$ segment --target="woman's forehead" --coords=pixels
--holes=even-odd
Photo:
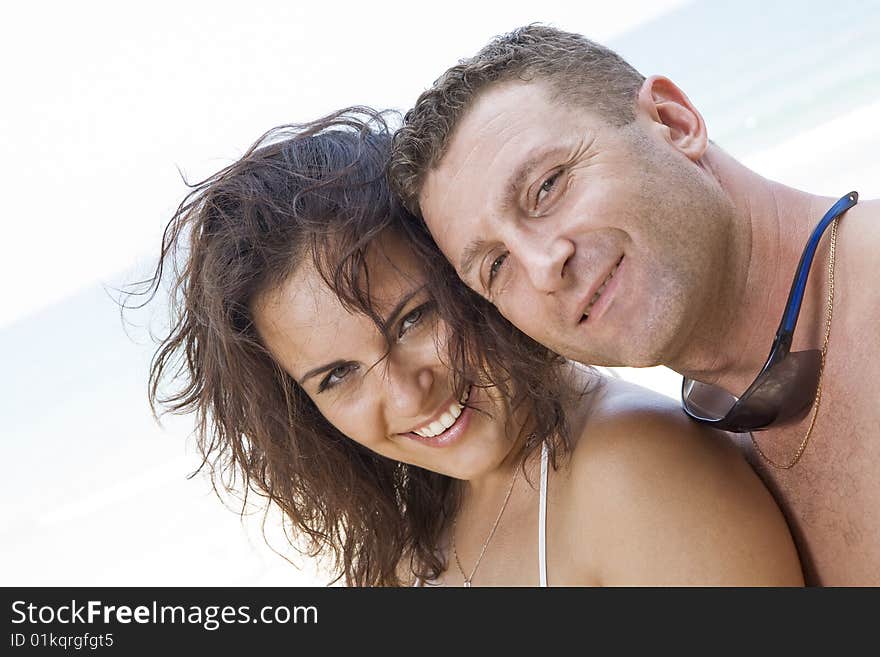
[[[381,314],[393,308],[403,296],[411,294],[413,290],[422,287],[425,282],[425,272],[418,260],[411,245],[395,233],[391,232],[376,240],[367,253],[366,265],[369,276],[369,296],[376,310]]]
[[[282,284],[260,296],[253,306],[253,317],[257,331],[270,351],[293,376],[320,360],[353,357],[359,346],[383,337],[374,322],[364,314],[346,306],[327,284],[312,262],[306,262],[296,269]],[[410,297],[424,286],[424,275],[411,249],[399,238],[379,239],[366,258],[370,298],[375,312],[384,317],[404,299]]]

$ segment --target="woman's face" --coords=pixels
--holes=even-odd
[[[444,362],[447,326],[436,315],[421,268],[407,244],[390,233],[377,242],[369,256],[370,290],[375,308],[385,322],[392,340],[390,347],[371,319],[345,309],[311,264],[303,265],[279,287],[259,297],[252,310],[257,331],[277,362],[301,385],[325,417],[348,437],[381,455],[460,479],[476,479],[498,467],[512,452],[513,442],[505,434],[505,423],[511,409],[495,388],[471,387],[465,392],[467,404],[489,415],[463,407],[453,390],[453,376]]]

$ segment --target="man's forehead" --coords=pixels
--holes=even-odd
[[[426,174],[419,200],[422,211],[431,233],[456,231],[462,227],[458,223],[464,219],[472,229],[486,215],[504,213],[533,173],[551,156],[568,154],[576,140],[566,139],[562,133],[549,135],[544,131],[520,131],[512,130],[509,137],[494,144],[466,142],[467,153],[445,160]]]
[[[569,133],[578,131],[576,111],[554,99],[546,83],[516,81],[493,86],[478,96],[471,107],[459,120],[448,141],[446,149],[439,161],[426,173],[419,201],[428,204],[440,200],[445,201],[446,186],[464,184],[460,177],[476,178],[474,185],[477,189],[486,190],[499,181],[488,181],[482,175],[490,169],[497,174],[499,170],[522,164],[515,159],[534,157],[536,153],[549,139],[562,138]]]
[[[472,205],[478,207],[486,204],[482,201],[470,199],[471,192],[460,188],[449,171],[433,169],[429,172],[425,179],[419,199],[420,207],[426,224],[440,249],[451,262],[456,265],[456,251],[461,248],[459,242],[467,238],[462,222],[467,222],[467,233],[475,228],[480,219],[467,208]]]
[[[427,172],[419,198],[421,207],[430,227],[434,231],[433,221],[441,221],[445,226],[457,213],[466,212],[472,221],[474,212],[488,209],[499,193],[507,176],[516,165],[517,151],[522,150],[520,142],[525,135],[511,131],[508,136],[502,132],[496,137],[472,138],[464,132],[457,134],[444,157],[436,166]]]
[[[476,97],[472,105],[459,119],[455,128],[449,137],[445,153],[435,166],[434,170],[455,170],[463,168],[470,162],[478,163],[481,157],[491,157],[492,153],[526,128],[536,126],[535,112],[546,107],[549,101],[542,84],[535,83],[511,82],[491,87]]]
[[[545,108],[550,105],[556,105],[553,101],[554,95],[548,83],[540,80],[534,81],[511,80],[491,85],[476,95],[470,107],[459,121],[459,125],[464,125],[468,122],[489,124],[498,114],[505,114],[515,111],[527,113],[531,110]]]

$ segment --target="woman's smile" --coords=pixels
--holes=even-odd
[[[470,417],[473,412],[471,408],[465,406],[471,392],[471,387],[464,394],[460,400],[452,400],[439,409],[430,420],[412,430],[401,435],[428,445],[439,447],[446,446],[454,442],[463,435],[469,424]]]

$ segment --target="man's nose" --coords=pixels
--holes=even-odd
[[[545,293],[552,293],[560,290],[565,283],[566,266],[573,255],[575,250],[574,244],[569,240],[561,236],[557,236],[541,239],[536,234],[524,235],[513,236],[517,243],[510,245],[510,250],[520,261],[532,285],[539,291]]]

